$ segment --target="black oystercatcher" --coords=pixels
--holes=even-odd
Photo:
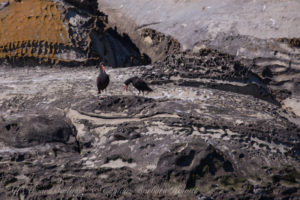
[[[144,91],[148,91],[149,92],[153,91],[147,84],[147,83],[140,78],[138,77],[134,77],[127,79],[124,83],[124,88],[126,91],[128,86],[131,82],[132,84],[139,92],[140,95],[141,90],[144,95]]]
[[[98,94],[100,94],[102,90],[106,89],[106,88],[108,85],[110,81],[109,76],[110,75],[106,74],[105,69],[103,64],[101,62],[100,66],[101,64],[100,69],[100,73],[97,78],[97,82]]]

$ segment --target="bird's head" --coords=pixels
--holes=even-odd
[[[100,68],[102,71],[105,71],[105,68],[103,64],[102,64]]]
[[[124,90],[127,91],[128,85],[124,84]]]
[[[99,65],[98,65],[95,67],[100,69],[100,71],[104,71],[105,70],[104,66],[104,62],[100,62]]]

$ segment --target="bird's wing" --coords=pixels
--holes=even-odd
[[[146,82],[141,79],[138,79],[136,83],[137,84],[139,89],[144,90],[152,90],[151,87],[150,89]]]
[[[141,87],[145,88],[148,87],[146,83],[147,82],[142,81],[144,80],[139,80],[138,83]]]
[[[108,74],[107,76],[107,80],[106,81],[108,85],[110,81],[110,78]]]
[[[99,85],[100,81],[100,75],[99,75],[96,80],[97,85]]]

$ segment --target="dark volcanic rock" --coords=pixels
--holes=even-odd
[[[64,118],[56,116],[48,117],[50,116],[21,116],[23,117],[18,117],[11,120],[2,120],[0,124],[1,130],[0,137],[0,141],[6,143],[6,145],[18,148],[30,147],[38,145],[44,145],[47,143],[60,143],[76,147],[76,134],[75,130]]]
[[[6,199],[76,198],[99,199],[127,198],[132,199],[189,199],[202,198],[225,199],[234,198],[238,199],[281,198],[297,198],[299,194],[299,166],[299,127],[297,123],[298,117],[271,103],[245,94],[208,87],[204,84],[191,87],[183,83],[197,79],[182,77],[180,82],[170,77],[170,81],[159,84],[150,83],[155,91],[145,96],[136,96],[132,87],[125,93],[122,86],[125,79],[134,76],[148,75],[152,66],[117,69],[106,68],[113,79],[105,92],[98,97],[95,83],[96,73],[87,69],[53,69],[50,74],[47,69],[11,70],[12,76],[0,72],[2,82],[0,99],[1,125],[0,158],[1,198]],[[32,109],[39,115],[31,115]]]
[[[188,189],[196,187],[201,187],[206,182],[210,182],[209,179],[217,180],[225,177],[228,178],[231,176],[234,178],[234,170],[233,166],[231,162],[225,158],[223,154],[212,146],[207,144],[203,141],[197,141],[197,143],[190,143],[173,145],[175,146],[169,150],[171,152],[167,152],[161,155],[157,165],[156,172],[158,173],[174,184],[185,183],[185,188]],[[201,183],[197,183],[198,180]]]
[[[161,62],[155,63],[153,68],[146,70],[143,75],[148,80],[158,84],[166,80],[169,80],[175,82],[179,85],[196,87],[203,86],[216,89],[233,92],[250,95],[273,103],[280,106],[279,101],[277,101],[288,97],[292,93],[286,93],[282,91],[276,93],[267,86],[268,82],[252,71],[255,66],[253,63],[249,64],[245,64],[240,61],[235,60],[234,56],[209,49],[202,49],[197,53],[189,52],[189,51],[182,53],[169,55]],[[284,93],[284,98],[282,96]]]
[[[148,105],[154,102],[154,100],[150,98],[141,97],[135,96],[111,96],[109,97],[108,97],[100,99],[98,106],[94,109],[97,109],[106,112],[124,112],[124,110],[128,109],[129,111],[138,109],[139,110],[143,109],[144,108]],[[94,104],[89,104],[92,105]]]

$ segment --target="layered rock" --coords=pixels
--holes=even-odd
[[[1,130],[6,130],[0,133],[1,149],[0,156],[1,194],[4,199],[33,198],[68,198],[72,196],[93,199],[101,198],[164,199],[182,199],[211,198],[215,199],[242,198],[254,199],[263,198],[299,198],[299,118],[269,101],[256,98],[251,95],[215,89],[204,85],[191,86],[179,83],[190,79],[175,80],[152,82],[151,87],[155,90],[146,97],[134,95],[138,92],[130,86],[128,92],[123,92],[123,81],[134,75],[140,76],[158,68],[153,66],[118,69],[105,68],[112,78],[106,93],[98,97],[95,83],[96,73],[87,69],[42,69],[1,69]],[[13,137],[8,136],[13,132]]]
[[[279,22],[278,32],[273,22],[264,24],[266,29],[265,36],[260,32],[261,26],[257,24],[258,31],[249,31],[255,25],[247,13],[241,16],[241,22],[236,21],[238,15],[245,11],[242,7],[247,4],[249,11],[259,11],[260,5],[269,15],[283,4],[273,1],[258,1],[256,10],[255,1],[203,1],[101,1],[70,0],[49,2],[51,1],[28,1],[35,5],[32,11],[40,13],[36,20],[42,16],[60,27],[54,39],[65,34],[69,45],[61,43],[62,51],[51,54],[54,63],[76,65],[92,64],[101,60],[112,66],[126,66],[148,63],[152,60],[155,64],[138,67],[118,68],[105,67],[111,81],[105,93],[98,97],[95,81],[98,73],[95,68],[44,68],[40,66],[28,68],[1,67],[0,75],[0,199],[7,199],[156,199],[298,199],[300,195],[299,149],[300,145],[300,119],[296,109],[298,74],[298,41],[295,37],[297,29],[285,34],[281,29],[290,25],[290,15],[286,14],[288,24]],[[6,62],[16,63],[17,57],[24,55],[23,62],[36,61],[47,62],[41,56],[49,56],[46,44],[48,33],[34,28],[35,37],[41,33],[45,40],[37,43],[39,51],[30,60],[26,51],[30,46],[12,43],[1,50],[4,56],[12,55]],[[137,96],[137,91],[130,86],[127,92],[123,91],[123,82],[131,76],[139,76],[145,79],[155,91],[144,96]],[[0,5],[0,14],[6,13],[8,18],[0,18],[4,25],[10,17],[8,10],[12,8],[18,10],[23,5],[27,5],[25,1],[3,1]],[[28,37],[9,29],[14,37]],[[282,105],[288,100],[293,112]],[[19,13],[21,21],[27,18],[27,14]],[[291,1],[289,6],[296,6],[297,2]],[[52,31],[46,22],[43,27]],[[255,15],[255,20],[263,18]],[[193,17],[201,17],[201,22]],[[52,14],[53,8],[58,15]],[[8,38],[7,42],[15,40]],[[270,38],[273,33],[275,38]]]
[[[285,2],[275,0],[271,1],[249,1],[245,0],[239,1],[228,0],[221,2],[214,0],[210,0],[174,1],[170,0],[161,2],[148,0],[138,1],[132,0],[128,1],[122,0],[118,1],[98,0],[99,8],[102,12],[106,13],[109,17],[108,23],[112,26],[118,27],[118,32],[128,34],[140,49],[140,51],[150,55],[153,61],[160,61],[166,57],[174,53],[183,52],[191,52],[186,64],[191,65],[201,58],[197,58],[192,61],[191,57],[195,57],[198,53],[200,49],[214,49],[219,52],[228,54],[235,57],[235,59],[243,60],[248,66],[252,66],[250,71],[261,79],[265,81],[265,85],[272,91],[272,95],[288,109],[300,115],[299,76],[299,58],[300,53],[298,45],[299,35],[298,23],[299,15],[297,9],[300,6],[297,0]],[[183,62],[185,55],[179,55],[179,60],[174,63]],[[172,66],[174,62],[163,64]],[[166,39],[159,38],[169,38],[165,44]],[[285,10],[289,12],[281,12]]]
[[[120,36],[107,25],[107,17],[97,11],[97,1],[79,3],[75,1],[44,1],[39,0],[21,1],[11,1],[2,1],[2,7],[0,11],[1,18],[0,47],[0,61],[15,64],[22,66],[26,65],[47,64],[56,64],[73,66],[84,65],[90,65],[98,63],[102,61],[112,66],[117,66],[136,65],[149,63],[149,58],[145,55],[141,55],[138,49],[124,36]]]

